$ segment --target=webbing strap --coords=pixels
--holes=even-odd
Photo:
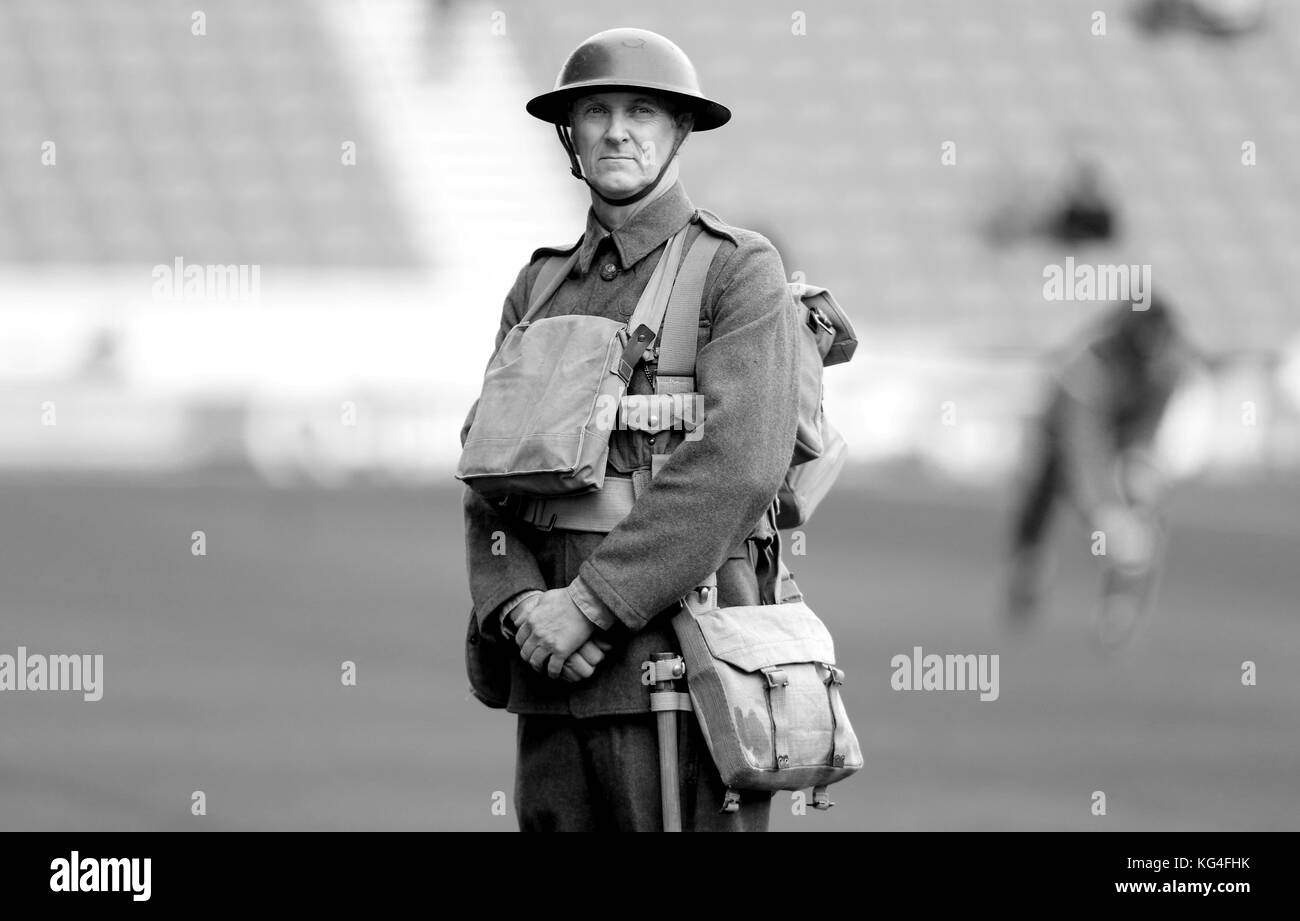
[[[683,260],[667,307],[659,348],[655,379],[655,394],[686,394],[696,397],[695,369],[700,314],[708,271],[722,241],[706,229],[701,229]],[[703,583],[681,600],[684,605],[698,609],[708,602],[699,593],[706,586],[712,586],[709,593],[716,605],[716,573],[712,573]],[[652,454],[652,477],[656,476],[672,455],[668,453]],[[775,520],[773,515],[774,552],[779,561],[779,533],[775,529]],[[704,421],[701,401],[698,420],[692,435],[699,431]],[[788,582],[792,594],[799,592],[792,579]],[[778,583],[773,589],[773,595],[783,587]]]
[[[600,490],[579,495],[542,498],[533,496],[522,500],[516,517],[542,530],[556,529],[607,533],[615,528],[631,510],[636,497],[632,479],[607,475]]]
[[[777,603],[802,600],[802,593],[795,582],[792,574],[788,569],[780,555],[780,534],[778,530],[772,540],[778,544],[776,552],[777,562],[776,581],[774,585]]]
[[[579,249],[575,249],[573,253],[567,257],[555,255],[549,257],[542,266],[534,282],[529,307],[519,323],[528,322],[545,304],[559,287],[577,262]]]
[[[646,685],[657,685],[661,682],[669,682],[677,680],[685,676],[685,664],[682,656],[674,656],[670,658],[648,660],[641,663],[642,675],[642,683]]]
[[[788,768],[790,764],[789,753],[789,725],[786,702],[788,678],[783,669],[773,667],[761,669],[768,683],[768,694],[773,726],[773,740],[776,768],[780,770]]]
[[[671,275],[665,280],[666,269],[676,267],[683,247],[686,227],[669,239],[667,248],[646,286],[628,323],[628,330],[635,330],[641,322],[654,331],[658,330],[668,303],[669,294],[673,284]],[[530,321],[558,289],[577,263],[580,247],[567,257],[557,255],[548,257],[542,266],[534,283],[529,306],[520,323]]]
[[[689,694],[675,691],[651,691],[650,696],[650,708],[651,712],[670,711],[679,711],[692,712],[693,706]]]
[[[717,608],[717,573],[715,571],[708,574],[703,581],[680,600],[681,604],[694,613],[701,613]]]
[[[670,293],[675,287],[676,270],[681,258],[686,230],[685,226],[671,237],[627,324],[628,331],[635,331],[642,323],[657,335],[669,302]]]
[[[660,346],[656,377],[660,392],[691,392],[694,388],[694,374],[700,313],[708,270],[721,242],[720,238],[704,229],[695,239],[680,268],[667,309]],[[680,378],[690,379],[689,385],[682,389]]]
[[[819,666],[827,671],[827,676],[824,680],[828,689],[828,700],[834,725],[831,756],[829,764],[834,767],[844,767],[845,755],[849,747],[846,723],[838,717],[843,710],[838,687],[843,683],[844,677],[843,671],[830,664],[823,663]]]

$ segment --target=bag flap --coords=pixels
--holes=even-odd
[[[850,361],[858,345],[857,335],[851,321],[826,288],[793,282],[788,285],[792,295],[809,314],[809,322],[818,339],[818,349],[822,356],[824,367]]]
[[[804,601],[781,604],[733,606],[692,613],[713,656],[743,671],[752,672],[768,666],[806,662],[834,663],[833,643],[828,630]]]

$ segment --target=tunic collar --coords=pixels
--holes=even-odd
[[[589,271],[596,249],[604,238],[609,237],[618,256],[621,269],[628,269],[657,248],[690,221],[695,209],[678,179],[670,189],[635,215],[621,227],[611,233],[600,223],[593,208],[588,211],[586,228],[579,251],[578,267],[583,276]]]

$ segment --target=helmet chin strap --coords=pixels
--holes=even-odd
[[[556,124],[557,133],[570,159],[572,176],[585,182],[594,194],[607,204],[618,206],[633,204],[645,198],[659,185],[685,137],[684,133],[676,137],[669,156],[652,182],[637,192],[625,198],[611,198],[602,192],[584,176],[568,129],[564,125]]]

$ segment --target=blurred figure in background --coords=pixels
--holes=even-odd
[[[1117,236],[1117,210],[1106,190],[1100,168],[1096,163],[1086,160],[1078,160],[1074,172],[1055,210],[1048,214],[1044,229],[1048,236],[1060,242],[1076,245],[1084,242],[1109,240]]]
[[[1083,156],[1076,155],[1058,190],[1043,198],[1018,186],[1008,192],[1008,199],[999,206],[986,225],[985,234],[996,245],[1010,245],[1036,238],[1074,245],[1114,240],[1119,234],[1117,210],[1099,164]]]
[[[1157,512],[1166,484],[1153,452],[1154,437],[1173,393],[1198,359],[1165,301],[1153,296],[1147,310],[1134,309],[1132,301],[1115,305],[1065,349],[1052,371],[1052,382],[1038,440],[1014,523],[1007,613],[1013,625],[1024,625],[1036,615],[1040,606],[1048,528],[1058,499],[1068,499],[1093,533],[1092,551],[1105,565],[1103,597],[1096,613],[1097,640],[1107,650],[1126,643],[1149,606],[1163,551],[1164,527]]]
[[[1148,0],[1137,10],[1136,18],[1140,25],[1153,33],[1183,29],[1221,38],[1228,38],[1255,30],[1264,22],[1265,0]]]

